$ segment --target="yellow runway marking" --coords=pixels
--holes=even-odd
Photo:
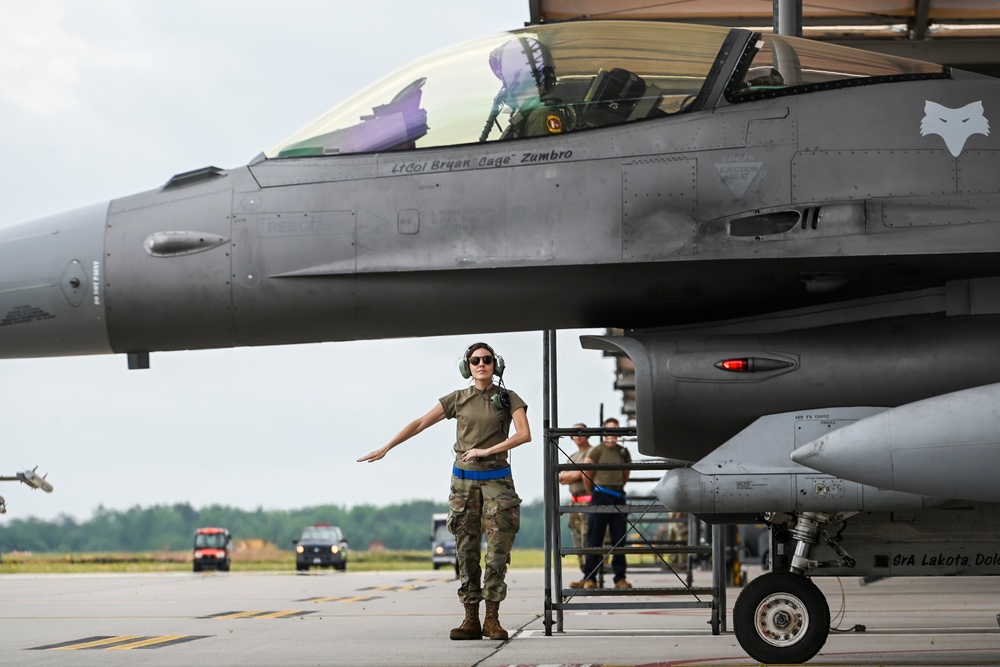
[[[328,602],[363,602],[378,599],[380,599],[380,596],[362,596],[344,597],[332,596],[330,597],[320,597],[295,600],[298,602],[311,602],[315,603]]]
[[[293,616],[297,616],[307,614],[313,612],[306,612],[298,610],[286,610],[274,612],[264,613],[255,617],[260,619],[275,618],[285,618]]]
[[[163,643],[174,641],[182,638],[185,636],[176,635],[172,636],[167,636],[155,637],[141,641],[121,645],[111,646],[106,650],[129,650],[137,648],[141,648]]]
[[[78,644],[73,644],[66,646],[56,647],[50,650],[75,650],[91,648],[124,642],[142,638],[137,635],[135,636],[122,636],[110,637],[98,640],[90,641]]]
[[[208,637],[208,635],[192,635],[146,636],[130,635],[128,636],[94,636],[60,643],[34,647],[26,650],[58,650],[65,651],[88,650],[118,650],[141,649],[157,649]]]
[[[303,613],[296,610],[286,610],[284,611],[280,611],[261,614],[253,618],[263,619],[266,618],[278,618],[287,617],[293,615],[297,615]]]
[[[245,611],[241,612],[230,612],[223,614],[209,617],[207,618],[224,619],[228,619],[245,618],[253,616],[262,612],[258,611]]]
[[[296,616],[300,616],[315,613],[311,611],[293,610],[270,611],[264,610],[251,610],[253,611],[229,612],[225,612],[218,614],[200,617],[202,619],[221,620],[244,619],[262,619],[285,618]]]

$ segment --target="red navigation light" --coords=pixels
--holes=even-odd
[[[737,359],[728,359],[718,362],[715,366],[723,370],[735,372],[745,372],[750,371],[752,367],[750,358],[741,358]]]
[[[764,357],[744,357],[742,358],[733,358],[721,360],[713,365],[718,369],[731,372],[752,373],[779,371],[791,368],[796,365],[792,362],[787,360]]]

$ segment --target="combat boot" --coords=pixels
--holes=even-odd
[[[479,603],[468,603],[464,605],[465,607],[465,617],[460,627],[450,630],[450,640],[477,640],[482,639],[483,635],[479,617]]]
[[[502,628],[498,617],[499,607],[499,602],[494,602],[486,600],[486,614],[483,626],[483,634],[493,640],[508,640],[508,632]]]

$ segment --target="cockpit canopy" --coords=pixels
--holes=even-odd
[[[504,140],[506,128],[527,110],[541,106],[559,108],[561,131],[576,131],[664,117],[699,108],[709,91],[707,82],[726,78],[725,98],[732,103],[786,94],[798,94],[850,85],[946,76],[945,67],[800,39],[769,35],[755,35],[747,42],[743,57],[730,72],[721,72],[723,45],[738,32],[719,27],[651,22],[597,21],[537,26],[481,38],[430,55],[381,80],[328,112],[265,154],[269,158],[289,158],[418,149]]]

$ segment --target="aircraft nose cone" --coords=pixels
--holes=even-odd
[[[35,221],[0,229],[0,358],[111,353],[105,322],[103,297],[104,237],[108,204],[104,203]]]
[[[810,459],[814,458],[821,459],[822,455],[828,436],[824,436],[795,450],[791,453],[790,457],[794,462],[808,467]]]
[[[1000,383],[967,389],[922,400],[886,410],[827,434],[793,451],[792,460],[821,472],[879,488],[935,497],[992,502],[1000,502],[1000,488],[996,483],[1000,468]]]
[[[833,431],[794,450],[790,455],[791,460],[801,465],[819,470],[827,471],[833,468],[841,468],[852,465],[859,452],[854,451],[858,448],[848,445],[852,441],[838,436],[839,431]]]

